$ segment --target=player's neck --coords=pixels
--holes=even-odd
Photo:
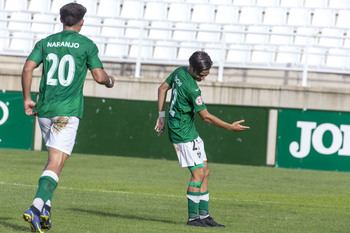
[[[64,26],[63,29],[63,31],[69,31],[67,30],[73,31],[77,31],[75,32],[79,33],[81,29],[81,27],[77,28],[79,27],[73,27],[75,26],[70,27],[68,26]]]

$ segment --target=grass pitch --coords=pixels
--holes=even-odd
[[[220,223],[225,224],[227,228],[199,228],[186,226],[187,216],[187,200],[185,196],[189,177],[188,169],[181,169],[177,161],[173,161],[79,154],[73,154],[66,164],[60,177],[59,185],[55,192],[52,210],[53,228],[49,232],[53,233],[58,232],[120,232],[124,233],[191,232],[267,232],[300,232],[305,233],[346,232],[350,232],[350,173],[298,170],[218,164],[208,164],[211,169],[210,188],[210,213]],[[30,205],[35,194],[38,180],[47,159],[47,152],[42,152],[0,149],[0,232],[30,232],[29,224],[23,221],[22,214]]]

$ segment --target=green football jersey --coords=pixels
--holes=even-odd
[[[206,107],[202,100],[201,95],[201,91],[198,85],[196,80],[192,77],[188,71],[188,67],[178,67],[166,80],[167,84],[172,87],[172,93],[168,116],[167,121],[168,126],[169,138],[172,143],[182,143],[189,142],[193,140],[198,137],[198,133],[195,126],[194,121],[194,113],[206,109]]]
[[[52,35],[51,35],[39,41],[35,46],[28,59],[34,61],[39,65],[43,62],[42,76],[39,89],[39,98],[37,104],[37,112],[39,117],[70,116],[75,116],[79,118],[83,117],[83,89],[84,83],[88,69],[104,68],[98,56],[98,49],[94,42],[86,37],[72,30],[66,30]]]

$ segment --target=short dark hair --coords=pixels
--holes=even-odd
[[[204,51],[197,51],[193,53],[189,59],[189,64],[193,67],[194,71],[198,72],[199,73],[204,70],[207,70],[211,68],[213,63],[209,55]]]
[[[72,26],[80,22],[83,18],[87,10],[83,5],[77,3],[73,3],[73,2],[63,6],[60,10],[60,14],[62,22],[65,26]]]

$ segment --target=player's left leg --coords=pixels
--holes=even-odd
[[[200,190],[201,196],[200,194],[199,211],[200,219],[208,225],[210,226],[217,227],[225,227],[225,226],[214,221],[212,217],[210,217],[209,212],[209,196],[208,183],[210,172],[207,162],[208,161],[205,161],[203,162],[204,166],[204,177],[202,185]]]

